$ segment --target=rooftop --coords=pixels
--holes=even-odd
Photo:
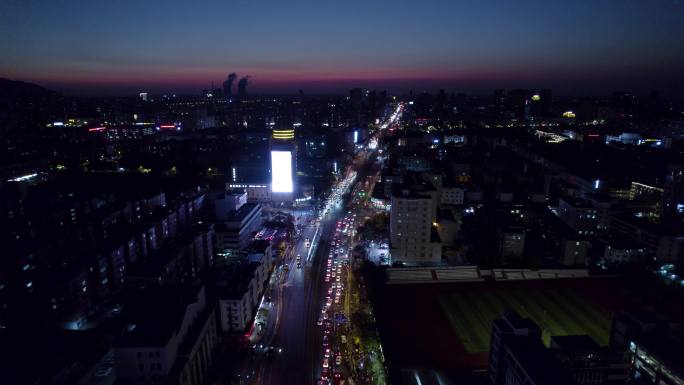
[[[527,375],[532,379],[532,383],[537,384],[571,385],[575,384],[571,373],[565,368],[554,358],[552,353],[539,341],[535,341],[527,339],[514,339],[508,344],[507,348],[510,353],[524,370]]]
[[[153,347],[166,345],[175,332],[180,328],[188,305],[198,302],[201,289],[191,287],[183,285],[165,285],[163,286],[151,286],[135,295],[127,306],[129,321],[132,329],[114,344],[118,347]]]
[[[220,298],[230,300],[241,299],[244,295],[250,282],[254,276],[254,273],[261,263],[255,262],[239,261],[230,265],[220,272],[217,281],[217,286],[219,286],[219,294]]]
[[[252,212],[260,207],[260,203],[246,203],[233,213],[227,218],[227,222],[241,222],[249,216]]]
[[[511,311],[506,311],[501,320],[494,320],[497,321],[503,321],[508,328],[519,330],[520,329],[528,329],[537,332],[541,332],[540,328],[534,320],[527,318],[521,318],[517,312]]]
[[[552,346],[556,345],[560,349],[569,353],[577,353],[591,351],[597,351],[601,349],[597,342],[587,335],[570,335],[566,336],[551,336]]]

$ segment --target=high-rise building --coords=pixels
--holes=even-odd
[[[682,360],[682,339],[677,327],[672,328],[673,322],[667,316],[650,312],[632,312],[624,311],[619,313],[614,317],[611,331],[610,346],[627,353],[629,384],[652,385],[679,385],[684,383],[684,360]]]
[[[218,342],[218,329],[214,304],[207,301],[204,287],[194,291],[179,286],[153,286],[139,296],[140,302],[131,307],[137,311],[130,319],[136,325],[114,343],[114,363],[118,379],[121,383],[132,384],[150,384],[171,383],[193,385],[199,385],[204,382],[208,369],[211,365],[214,348]]]
[[[497,89],[494,91],[493,102],[493,109],[495,113],[499,116],[503,116],[505,114],[507,97],[505,89]]]
[[[530,106],[531,99],[531,95],[529,90],[525,89],[514,89],[509,92],[507,100],[508,104],[507,109],[513,113],[516,118],[522,121],[527,119],[529,117],[531,105]]]
[[[629,372],[630,383],[649,385],[679,385],[684,383],[684,366],[681,354],[681,345],[677,344],[677,340],[653,340],[646,338],[633,340],[629,342],[629,361],[632,364]]]
[[[354,88],[350,90],[350,105],[353,111],[354,110],[360,110],[362,105],[363,99],[363,90],[360,88]]]
[[[533,320],[526,318],[521,318],[516,312],[509,312],[504,314],[502,318],[493,321],[490,340],[489,359],[489,376],[491,385],[496,385],[509,384],[505,381],[506,371],[506,348],[514,339],[525,339],[538,342],[541,338],[541,329]]]
[[[611,374],[611,368],[604,358],[604,354],[601,348],[592,338],[587,335],[570,335],[566,336],[555,336],[551,337],[551,350],[559,361],[564,366],[569,369],[578,385],[602,385],[607,383],[607,375]]]
[[[525,228],[521,226],[506,226],[497,229],[496,236],[497,255],[502,260],[513,257],[521,257],[523,254],[525,242],[526,234]]]
[[[544,89],[537,91],[532,91],[529,97],[530,111],[531,116],[538,118],[549,117],[551,113],[552,91],[548,89]]]
[[[277,129],[272,131],[270,142],[271,168],[271,188],[273,201],[278,202],[290,202],[294,200],[297,157],[297,148],[295,140],[295,129]]]
[[[661,207],[661,222],[668,227],[674,229],[684,226],[684,165],[680,164],[669,164],[663,187],[663,201]]]
[[[243,101],[247,99],[247,88],[249,80],[249,76],[245,76],[240,79],[238,83],[238,87],[237,100],[239,101]]]
[[[328,153],[327,147],[328,135],[312,135],[305,140],[305,150],[307,158],[324,158]]]
[[[503,384],[508,385],[576,385],[571,373],[556,360],[552,353],[542,344],[540,340],[522,339],[517,338],[512,340],[504,346],[503,367]]]
[[[441,262],[441,243],[438,239],[437,230],[432,228],[436,218],[436,203],[439,197],[438,192],[428,181],[415,181],[409,184],[406,179],[402,185],[396,184],[392,186],[390,218],[390,230],[391,252],[393,260],[414,264],[432,264]]]
[[[599,210],[588,202],[578,199],[568,199],[560,198],[559,203],[558,214],[561,220],[581,235],[594,235],[601,227],[601,214]]]
[[[630,92],[615,92],[612,99],[613,103],[616,113],[618,119],[626,119],[631,118],[634,116],[636,105],[636,100],[635,95]]]
[[[351,127],[358,127],[362,125],[364,121],[364,117],[363,98],[364,94],[362,88],[354,88],[350,90],[350,95],[349,99],[350,103],[349,108],[349,116],[350,120],[349,123]]]
[[[233,84],[237,76],[235,73],[231,73],[223,83],[223,92],[224,96],[228,99],[232,99],[233,95],[232,92]]]

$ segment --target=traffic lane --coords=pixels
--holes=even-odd
[[[283,353],[271,361],[263,363],[259,383],[266,384],[275,384],[294,383],[307,385],[313,384],[320,375],[321,337],[316,324],[322,305],[322,262],[330,251],[330,240],[332,239],[336,221],[345,213],[341,209],[337,209],[321,222],[321,239],[310,268],[297,269],[295,264],[296,254],[308,249],[304,244],[305,236],[299,241],[293,251],[295,255],[289,262],[294,268],[290,270],[287,280],[288,284],[283,287],[282,313],[280,323],[274,342],[275,346],[283,347]],[[308,231],[312,238],[316,226],[312,226]]]
[[[317,380],[321,376],[321,372],[322,336],[318,327],[317,321],[321,315],[321,311],[323,304],[323,299],[321,285],[322,278],[320,274],[320,269],[323,259],[321,258],[316,261],[319,279],[313,292],[312,311],[308,314],[307,327],[310,330],[308,344],[311,347],[309,351],[309,358],[310,374],[312,382]],[[327,252],[327,248],[323,251]]]
[[[309,315],[317,311],[316,307],[311,305],[316,301],[311,299],[313,292],[312,279],[306,279],[310,274],[305,266],[300,269],[295,266],[291,270],[287,285],[282,288],[283,294],[281,322],[274,341],[275,345],[283,348],[283,353],[276,359],[264,366],[261,384],[280,384],[287,383],[308,384],[313,368],[309,365],[302,366],[307,360],[309,346],[304,341],[310,340],[310,327],[305,327],[309,322]],[[302,254],[308,251],[302,238],[295,249],[297,253]],[[313,227],[308,230],[311,235],[315,229]],[[294,265],[295,261],[290,261]]]
[[[311,372],[313,381],[317,380],[322,375],[322,330],[317,326],[317,321],[320,316],[325,296],[327,292],[324,280],[324,261],[326,261],[331,251],[331,242],[334,237],[336,222],[344,215],[345,211],[341,209],[335,209],[322,223],[323,226],[321,236],[320,244],[321,246],[313,265],[315,277],[313,295],[315,310],[310,313],[307,327],[312,331],[310,338],[307,342],[312,348],[310,351],[310,363],[312,370]]]
[[[296,257],[301,254],[302,260],[302,264],[309,249],[305,246],[305,238],[301,237],[294,245],[291,245],[290,251],[286,255],[284,263],[287,265],[289,270],[285,276],[285,282],[290,284],[296,275],[293,272],[297,270],[301,270],[297,267],[297,262]],[[307,227],[306,232],[306,236],[311,236],[313,232],[313,229]]]
[[[275,345],[283,348],[283,353],[273,360],[264,365],[261,384],[269,384],[302,383],[303,373],[297,369],[304,360],[306,347],[301,343],[304,339],[304,331],[301,327],[306,309],[307,286],[304,279],[304,269],[294,269],[291,274],[292,279],[288,285],[283,288],[282,314],[279,327],[274,340]]]
[[[311,247],[313,247],[314,235],[316,234],[316,225],[310,225],[305,228],[301,242],[298,246],[297,253],[302,257],[302,263],[306,262],[308,258],[309,252]],[[309,245],[307,248],[307,238],[309,241]]]
[[[314,383],[320,375],[318,368],[318,358],[320,351],[321,340],[318,332],[316,323],[321,310],[320,284],[322,280],[321,271],[321,261],[325,259],[325,255],[329,252],[329,243],[326,234],[330,225],[328,220],[321,221],[321,236],[316,253],[311,265],[311,300],[309,304],[310,307],[306,318],[306,322],[303,326],[307,331],[307,339],[306,343],[308,347],[307,358],[307,365],[308,379],[309,383]]]
[[[282,353],[273,359],[262,363],[261,368],[260,384],[274,384],[281,383],[285,377],[288,381],[299,382],[296,373],[292,373],[292,368],[297,366],[297,361],[303,359],[304,355],[301,345],[298,341],[303,341],[302,330],[296,326],[301,324],[303,315],[305,311],[303,299],[306,295],[305,275],[304,270],[296,267],[296,255],[305,248],[303,238],[294,244],[286,263],[289,267],[289,271],[279,285],[279,319],[272,340],[272,345],[283,349]]]

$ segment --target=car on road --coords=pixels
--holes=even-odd
[[[341,365],[342,361],[342,358],[341,354],[338,354],[335,358],[335,363],[337,366]]]
[[[329,336],[324,336],[323,339],[323,343],[322,341],[323,347],[327,347],[329,346],[328,337]]]
[[[300,269],[302,268],[302,263],[301,262],[297,262],[297,268]]]

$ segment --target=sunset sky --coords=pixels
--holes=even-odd
[[[663,0],[489,1],[402,1],[263,1],[163,1],[3,0],[0,5],[0,77],[29,81],[70,93],[124,94],[144,90],[154,92],[194,92],[210,87],[212,80],[217,88],[230,72],[252,76],[251,93],[325,92],[345,92],[352,86],[383,88],[396,92],[442,88],[457,91],[490,93],[496,87],[552,88],[562,93],[608,93],[616,89],[642,91],[657,89],[676,94],[684,88],[684,2]]]

